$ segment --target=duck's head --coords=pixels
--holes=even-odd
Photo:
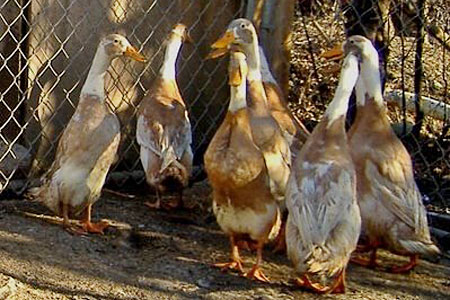
[[[111,59],[121,56],[126,56],[131,58],[137,61],[144,62],[146,58],[135,49],[125,37],[119,34],[111,34],[101,39],[100,47],[103,47],[105,52]]]
[[[182,42],[191,43],[193,43],[193,40],[189,33],[189,31],[186,25],[179,23],[174,26],[171,32],[169,39],[181,39]]]
[[[377,63],[378,61],[378,54],[376,50],[371,41],[363,36],[357,35],[353,35],[347,39],[347,40],[343,45],[343,53],[346,57],[350,53],[355,55],[362,62],[368,59],[371,60],[376,58]]]
[[[229,85],[234,86],[238,86],[245,82],[248,72],[248,68],[245,54],[235,45],[231,45],[230,49],[230,61],[228,70],[229,72]]]
[[[258,44],[258,39],[257,35],[256,30],[252,22],[244,18],[240,18],[234,20],[229,24],[225,33],[215,42],[210,46],[214,49],[208,56],[209,58],[213,58],[221,56],[226,54],[229,50],[230,45],[238,45],[246,54],[253,46]]]
[[[321,54],[321,56],[329,60],[338,60],[343,58],[351,53],[356,56],[359,60],[361,62],[366,59],[372,58],[378,58],[378,54],[376,50],[370,40],[363,36],[359,35],[354,35],[346,39],[348,40],[341,45],[338,45],[331,49]]]

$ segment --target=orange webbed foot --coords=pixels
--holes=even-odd
[[[229,270],[234,270],[240,272],[238,273],[242,273],[244,272],[243,269],[242,262],[238,260],[234,260],[236,261],[233,261],[225,263],[217,263],[213,264],[213,267],[220,268],[222,272],[225,272]]]
[[[105,229],[110,226],[109,222],[105,220],[104,220],[97,223],[92,223],[88,221],[81,222],[81,228],[87,233],[104,234],[104,229]]]
[[[350,261],[355,264],[372,269],[378,268],[381,266],[375,261],[373,261],[369,259],[365,259],[361,257],[351,257]]]
[[[304,288],[312,291],[316,293],[323,294],[330,292],[330,289],[321,285],[318,283],[312,283],[308,277],[309,276],[304,275],[299,278],[297,278],[294,280],[294,284],[302,288]]]
[[[412,270],[417,264],[417,255],[414,255],[410,257],[410,262],[409,262],[406,264],[401,266],[397,266],[391,267],[388,271],[392,273],[398,274],[402,273],[406,273]]]
[[[243,275],[245,277],[249,279],[255,280],[260,282],[269,283],[270,283],[270,279],[264,274],[258,266],[254,266],[251,270]]]

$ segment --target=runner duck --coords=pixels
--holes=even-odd
[[[376,252],[378,248],[384,248],[395,254],[409,256],[410,261],[402,266],[395,266],[389,270],[395,273],[407,272],[416,266],[419,255],[436,255],[441,253],[431,240],[426,215],[420,192],[415,182],[411,158],[407,150],[391,128],[382,94],[377,51],[369,40],[361,36],[351,36],[345,45],[345,51],[356,53],[360,59],[361,75],[356,87],[357,103],[357,113],[355,121],[349,132],[349,140],[358,180],[357,190],[362,219],[362,238],[366,244],[360,249],[371,251],[370,260],[366,261],[356,258],[355,261],[371,267],[376,267]]]
[[[193,153],[191,147],[192,138],[191,127],[187,109],[179,90],[176,80],[176,60],[183,42],[191,42],[187,27],[182,24],[176,24],[172,30],[166,42],[166,48],[163,64],[149,92],[140,105],[137,118],[137,141],[140,147],[140,159],[146,175],[147,183],[155,189],[157,197],[156,204],[146,203],[149,207],[159,208],[161,204],[161,193],[169,191],[175,191],[179,193],[178,202],[169,205],[176,207],[183,205],[182,198],[182,191],[188,184],[192,168]]]
[[[244,276],[261,281],[269,281],[260,269],[260,265],[262,261],[262,247],[268,240],[273,239],[279,230],[280,216],[278,205],[272,194],[268,183],[269,176],[264,157],[253,139],[251,124],[251,113],[247,107],[246,96],[246,87],[247,65],[244,53],[232,50],[230,57],[229,74],[229,81],[231,96],[228,110],[224,120],[214,136],[205,153],[204,159],[206,172],[213,189],[213,210],[218,223],[224,232],[230,237],[231,251],[231,262],[215,264],[215,266],[225,269],[233,269],[243,272],[242,263],[239,253],[238,242],[242,240],[249,240],[256,242],[257,260],[252,269]]]
[[[225,53],[230,45],[237,45],[244,53],[247,59],[248,69],[247,82],[248,80],[250,124],[254,142],[263,154],[269,175],[271,191],[274,196],[279,202],[281,206],[284,206],[284,197],[286,185],[289,175],[291,158],[289,146],[277,122],[272,116],[269,109],[267,97],[263,86],[257,33],[252,23],[246,19],[241,18],[232,21],[229,25],[224,35],[212,45],[214,56],[215,57]]]
[[[300,277],[296,279],[296,284],[319,293],[331,292],[336,293],[345,293],[345,270],[351,254],[356,248],[361,226],[360,214],[356,199],[356,177],[345,130],[345,118],[351,93],[358,77],[358,58],[351,54],[346,57],[343,65],[338,86],[333,99],[320,122],[315,128],[295,160],[292,169],[287,189],[286,204],[289,213],[286,228],[286,235],[287,253]]]
[[[43,178],[42,186],[30,190],[36,199],[40,201],[56,214],[63,216],[63,226],[69,231],[76,234],[93,233],[103,233],[104,228],[108,227],[108,222],[91,223],[91,215],[92,205],[98,200],[109,169],[115,158],[120,139],[120,125],[117,116],[110,110],[105,102],[104,83],[104,78],[112,60],[120,56],[127,56],[141,62],[145,60],[143,56],[136,51],[125,37],[118,34],[112,34],[102,39],[98,47],[85,83],[82,88],[78,105],[59,141],[54,162]],[[79,214],[84,211],[84,216],[79,226],[70,221],[70,216]]]

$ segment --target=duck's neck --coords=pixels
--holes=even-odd
[[[260,59],[258,42],[256,40],[255,42],[251,44],[246,46],[246,53],[248,65],[248,72],[247,79],[250,81],[260,81],[262,80],[261,69],[261,64]]]
[[[247,104],[246,99],[246,83],[245,78],[239,86],[230,86],[230,101],[228,110],[231,112],[235,112],[243,108],[246,108]]]
[[[327,117],[329,124],[345,115],[347,111],[348,107],[348,102],[358,77],[358,62],[356,57],[352,55],[346,57],[343,65],[338,85],[334,96],[325,113]]]
[[[361,77],[363,76],[359,76],[357,81],[355,89],[356,99],[356,103],[358,107],[363,106],[364,106],[366,98],[366,92],[363,78]]]
[[[368,56],[364,56],[361,65],[361,76],[363,80],[363,86],[365,92],[360,92],[364,97],[360,97],[358,105],[364,105],[366,100],[369,99],[380,105],[383,105],[383,101],[381,83],[379,67],[378,56],[375,49],[372,50],[375,52]],[[357,88],[360,89],[360,87]]]
[[[256,38],[255,42],[249,45],[247,45],[245,50],[247,58],[248,68],[248,72],[247,79],[249,83],[249,91],[251,102],[250,108],[254,113],[262,115],[268,115],[268,105],[267,96],[264,89],[262,82],[261,69],[261,65],[259,52],[259,48],[258,43]]]
[[[162,78],[171,80],[175,80],[175,75],[176,75],[175,71],[176,61],[180,49],[182,44],[182,42],[180,38],[173,38],[169,39],[165,50],[164,61],[159,73]]]
[[[270,70],[269,64],[267,59],[261,46],[259,46],[260,61],[261,67],[261,71],[262,81],[271,83],[277,86],[278,86],[278,84]]]
[[[104,98],[104,79],[108,68],[111,62],[111,58],[106,53],[103,46],[101,44],[97,50],[91,65],[86,81],[81,90],[81,94],[98,96],[102,101]]]

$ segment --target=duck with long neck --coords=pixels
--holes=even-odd
[[[236,45],[241,48],[247,58],[248,70],[248,77],[247,75],[249,97],[250,121],[254,142],[261,150],[264,156],[269,173],[271,190],[274,195],[284,207],[284,194],[287,181],[289,176],[291,156],[288,142],[283,136],[280,127],[270,113],[266,95],[262,81],[258,41],[258,37],[254,26],[249,20],[240,18],[232,21],[229,25],[224,35],[212,45],[213,51],[227,53],[222,49],[226,49],[231,45]]]
[[[422,203],[420,192],[415,182],[411,158],[407,150],[391,128],[387,115],[387,110],[383,102],[378,57],[378,53],[369,40],[361,36],[351,36],[345,44],[344,51],[359,56],[361,73],[356,87],[357,103],[357,113],[355,121],[349,132],[349,140],[358,178],[357,192],[361,211],[364,238],[367,243],[364,248],[371,252],[369,261],[355,259],[355,261],[373,267],[377,266],[376,259],[376,252],[378,248],[384,248],[396,254],[410,256],[410,261],[406,265],[393,267],[391,271],[396,273],[409,271],[417,264],[417,260],[420,254],[433,255],[439,254],[439,249],[431,242],[425,208]]]
[[[350,153],[345,130],[345,120],[349,99],[358,77],[358,62],[356,56],[349,54],[344,61],[337,89],[320,122],[314,129],[293,164],[291,176],[287,189],[286,196],[287,207],[289,212],[286,229],[287,254],[293,263],[297,272],[301,275],[295,283],[319,293],[331,292],[340,293],[345,292],[345,270],[351,254],[356,247],[361,227],[361,220],[355,192],[356,186],[355,170]],[[314,282],[314,277],[333,279],[331,285],[323,286]]]
[[[191,38],[185,25],[181,24],[176,24],[169,34],[165,44],[166,48],[163,63],[147,95],[142,101],[139,108],[137,122],[137,141],[140,146],[141,162],[146,175],[147,182],[156,192],[156,203],[147,202],[146,205],[152,208],[161,208],[161,194],[167,192],[177,192],[178,196],[175,202],[163,202],[169,205],[167,208],[179,207],[183,205],[182,198],[183,190],[188,184],[192,167],[191,128],[187,110],[176,81],[176,62],[183,42],[192,42]]]
[[[115,58],[121,56],[127,56],[139,61],[146,60],[130,44],[126,38],[117,34],[112,34],[102,39],[98,47],[85,83],[82,88],[76,111],[67,125],[59,141],[55,159],[50,169],[44,177],[42,186],[30,191],[53,212],[63,217],[63,225],[68,231],[79,234],[90,232],[95,233],[101,233],[108,224],[104,222],[96,223],[91,223],[91,214],[92,206],[99,198],[108,171],[114,160],[120,140],[120,124],[118,118],[107,106],[105,102],[104,85],[104,78],[111,61]],[[76,215],[84,211],[84,216],[80,227],[70,224],[69,215]]]
[[[216,266],[225,269],[236,269],[243,272],[239,253],[238,243],[250,241],[256,245],[257,259],[252,269],[243,276],[249,278],[267,282],[268,278],[263,273],[260,268],[262,261],[262,253],[264,244],[275,237],[279,230],[279,209],[278,204],[271,192],[268,182],[268,174],[264,157],[254,142],[251,125],[251,114],[247,106],[246,89],[247,64],[245,55],[233,45],[230,50],[229,81],[231,97],[227,113],[224,120],[213,137],[204,156],[205,168],[213,190],[213,210],[218,223],[223,231],[230,237],[231,249],[231,262],[215,264]]]

